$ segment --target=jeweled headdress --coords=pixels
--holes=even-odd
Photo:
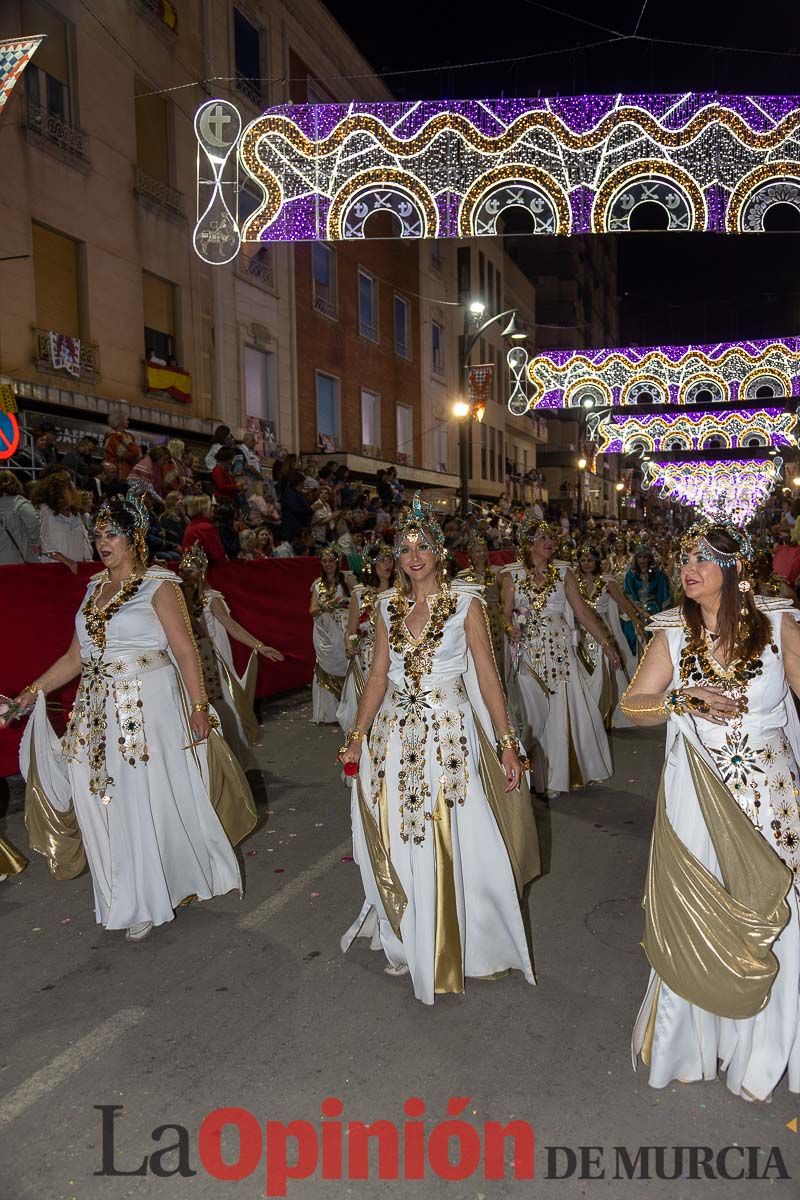
[[[602,556],[599,550],[592,545],[587,543],[580,547],[577,553],[577,558],[589,557],[598,562],[602,562]]]
[[[486,535],[476,530],[470,537],[467,546],[468,553],[471,553],[474,549],[482,547],[488,549],[488,544]]]
[[[147,561],[146,533],[149,526],[149,515],[144,505],[139,497],[130,493],[125,496],[114,496],[103,501],[98,510],[93,524],[93,533],[103,530],[114,536],[124,536],[132,546],[138,558],[143,562]]]
[[[179,564],[180,569],[191,570],[196,570],[201,576],[205,576],[208,566],[208,556],[200,544],[196,542],[185,550]]]
[[[518,535],[518,540],[520,547],[543,537],[551,537],[552,535],[548,522],[531,516],[524,519],[519,526]]]
[[[385,556],[394,558],[394,550],[389,544],[381,540],[370,542],[364,549],[364,557],[373,565],[380,558]]]
[[[732,568],[739,558],[750,562],[754,557],[754,546],[748,534],[727,519],[702,520],[691,526],[681,539],[680,546],[683,553],[688,553],[694,548],[700,548],[715,563],[722,568]],[[738,548],[736,552],[725,552],[714,547],[708,540],[708,535],[716,531],[722,532],[735,542]]]
[[[416,491],[414,495],[408,514],[398,523],[394,546],[393,555],[398,556],[400,544],[404,541],[412,544],[417,543],[429,549],[439,557],[444,559],[445,553],[444,534],[434,513],[432,504],[422,502],[420,492]]]

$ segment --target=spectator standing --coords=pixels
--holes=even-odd
[[[262,461],[255,449],[256,440],[253,431],[246,431],[235,449],[243,457],[243,472],[249,482],[248,495],[254,481],[262,480]]]
[[[205,467],[212,472],[216,464],[218,452],[223,447],[230,446],[233,441],[230,428],[226,425],[219,425],[216,429],[213,436],[212,445],[205,459]]]
[[[63,561],[75,574],[77,561],[92,561],[93,552],[83,520],[77,509],[79,501],[76,490],[68,473],[52,473],[35,485],[31,498],[38,511],[40,522],[42,561]]]
[[[305,493],[304,486],[304,476],[301,470],[295,469],[289,478],[281,499],[282,521],[282,529],[285,539],[290,542],[297,533],[310,527],[312,516],[311,506]]]
[[[393,502],[393,493],[391,485],[387,478],[387,471],[384,469],[378,469],[376,477],[376,486],[378,497],[381,503],[381,509],[390,510]]]
[[[229,446],[221,446],[217,453],[216,463],[211,472],[215,499],[220,503],[228,503],[238,508],[240,491],[238,483],[232,474],[230,469],[234,458],[234,449]]]
[[[141,456],[141,452],[134,436],[128,430],[129,419],[126,413],[121,412],[109,413],[108,423],[112,431],[105,439],[104,450],[104,458],[117,464],[119,480],[126,481],[131,469],[139,460]]]
[[[72,473],[78,488],[94,492],[92,480],[92,473],[94,465],[93,456],[98,446],[97,438],[86,436],[79,439],[78,444],[64,454],[60,465]]]
[[[41,554],[41,537],[39,516],[33,505],[24,497],[22,486],[12,471],[2,470],[0,474],[0,565],[16,564],[26,562],[38,562]]]
[[[173,438],[166,443],[166,447],[169,457],[162,465],[162,472],[165,494],[174,491],[185,493],[190,492],[193,476],[193,472],[186,458],[185,449],[185,444],[181,439]]]
[[[128,476],[128,480],[137,479],[148,485],[159,498],[163,498],[165,492],[164,481],[162,473],[162,465],[169,461],[169,453],[165,445],[151,446],[148,451],[131,469]]]
[[[240,548],[239,534],[236,524],[236,509],[228,503],[217,504],[214,514],[214,518],[221,541],[228,558],[232,560],[239,558]]]
[[[227,561],[227,556],[217,528],[211,519],[212,504],[210,497],[203,495],[186,497],[184,507],[189,520],[184,530],[181,542],[181,552],[195,544],[199,544],[205,552],[211,566]]]
[[[176,550],[180,548],[186,524],[184,509],[183,496],[179,491],[169,491],[164,499],[164,511],[161,517],[161,527],[169,547]]]

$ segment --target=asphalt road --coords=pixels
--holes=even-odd
[[[300,1166],[309,1177],[288,1182],[287,1194],[298,1199],[449,1196],[457,1200],[503,1197],[695,1197],[699,1192],[730,1196],[798,1195],[800,1136],[786,1127],[800,1109],[783,1082],[770,1105],[749,1105],[729,1095],[722,1081],[652,1090],[630,1064],[629,1037],[646,981],[640,902],[663,739],[659,732],[627,732],[615,737],[616,774],[610,785],[563,796],[538,813],[549,869],[529,894],[538,984],[534,990],[519,977],[468,984],[466,996],[440,998],[431,1010],[414,1001],[408,980],[384,975],[382,956],[361,945],[342,956],[338,940],[362,904],[358,871],[349,858],[349,803],[333,760],[341,738],[335,729],[311,726],[305,693],[267,708],[262,764],[269,789],[261,826],[242,848],[247,893],[189,907],[139,946],[95,926],[88,877],[57,884],[36,856],[24,874],[0,885],[0,1200],[120,1200],[124,1197],[260,1197],[266,1190],[263,1140],[268,1144],[272,1194],[280,1184],[282,1127],[303,1120]],[[535,1135],[535,1180],[515,1181],[508,1142],[503,1179],[485,1179],[483,1163],[462,1180],[445,1181],[428,1166],[422,1181],[405,1179],[403,1152],[420,1135],[441,1151],[448,1101],[458,1097],[464,1155],[487,1145],[486,1122],[527,1121]],[[399,1180],[336,1178],[336,1124],[384,1119],[400,1129]],[[642,1179],[638,1149],[709,1146],[715,1175],[723,1147],[729,1172],[764,1170],[776,1145],[791,1179],[779,1180],[774,1153],[768,1180],[678,1179]],[[228,1106],[245,1110],[241,1145],[229,1126],[220,1144],[208,1122],[203,1139],[205,1160],[250,1158],[253,1174],[224,1183],[206,1173],[197,1135],[209,1112]],[[328,1180],[312,1158],[322,1132],[321,1103],[332,1096],[342,1103],[327,1131]],[[0,829],[20,847],[26,846],[20,813],[11,813]],[[180,1132],[155,1128],[178,1125],[185,1128],[186,1150],[149,1157],[181,1141]],[[409,1117],[402,1105],[416,1096],[425,1111]],[[113,1151],[101,1123],[111,1124],[116,1109]],[[634,1162],[635,1178],[627,1179],[624,1155]],[[661,1172],[672,1170],[669,1150]]]

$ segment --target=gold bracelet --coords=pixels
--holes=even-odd
[[[365,732],[356,728],[351,728],[347,734],[347,745],[349,745],[353,742],[363,742],[367,736]]]
[[[206,699],[205,701],[198,702],[192,705],[192,713],[197,712],[208,713],[209,709],[209,703]]]
[[[498,753],[502,753],[503,749],[513,749],[519,756],[520,750],[519,740],[516,735],[510,731],[498,737],[497,742]]]
[[[26,692],[34,693],[41,691],[45,691],[43,687],[40,683],[36,682],[26,686],[20,690],[20,695]]]

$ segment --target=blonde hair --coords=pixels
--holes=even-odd
[[[178,502],[182,497],[181,493],[173,490],[167,493],[164,498],[164,504],[166,509],[169,510],[176,508]]]
[[[170,455],[174,458],[181,459],[185,450],[185,444],[181,439],[173,438],[166,443],[166,447]]]
[[[442,590],[448,580],[445,555],[437,553],[435,538],[430,525],[426,524],[419,524],[419,527],[429,544],[427,548],[431,549],[435,556],[435,571],[437,590]],[[396,586],[403,595],[408,596],[412,593],[411,581],[401,566],[399,550],[404,538],[402,529],[395,538],[394,546],[396,563],[395,574]]]
[[[256,532],[253,530],[244,530],[239,533],[240,550],[244,553],[252,553],[256,544]]]
[[[211,498],[204,494],[202,495],[195,495],[187,497],[185,501],[185,510],[190,519],[198,515],[210,515],[212,507]]]

